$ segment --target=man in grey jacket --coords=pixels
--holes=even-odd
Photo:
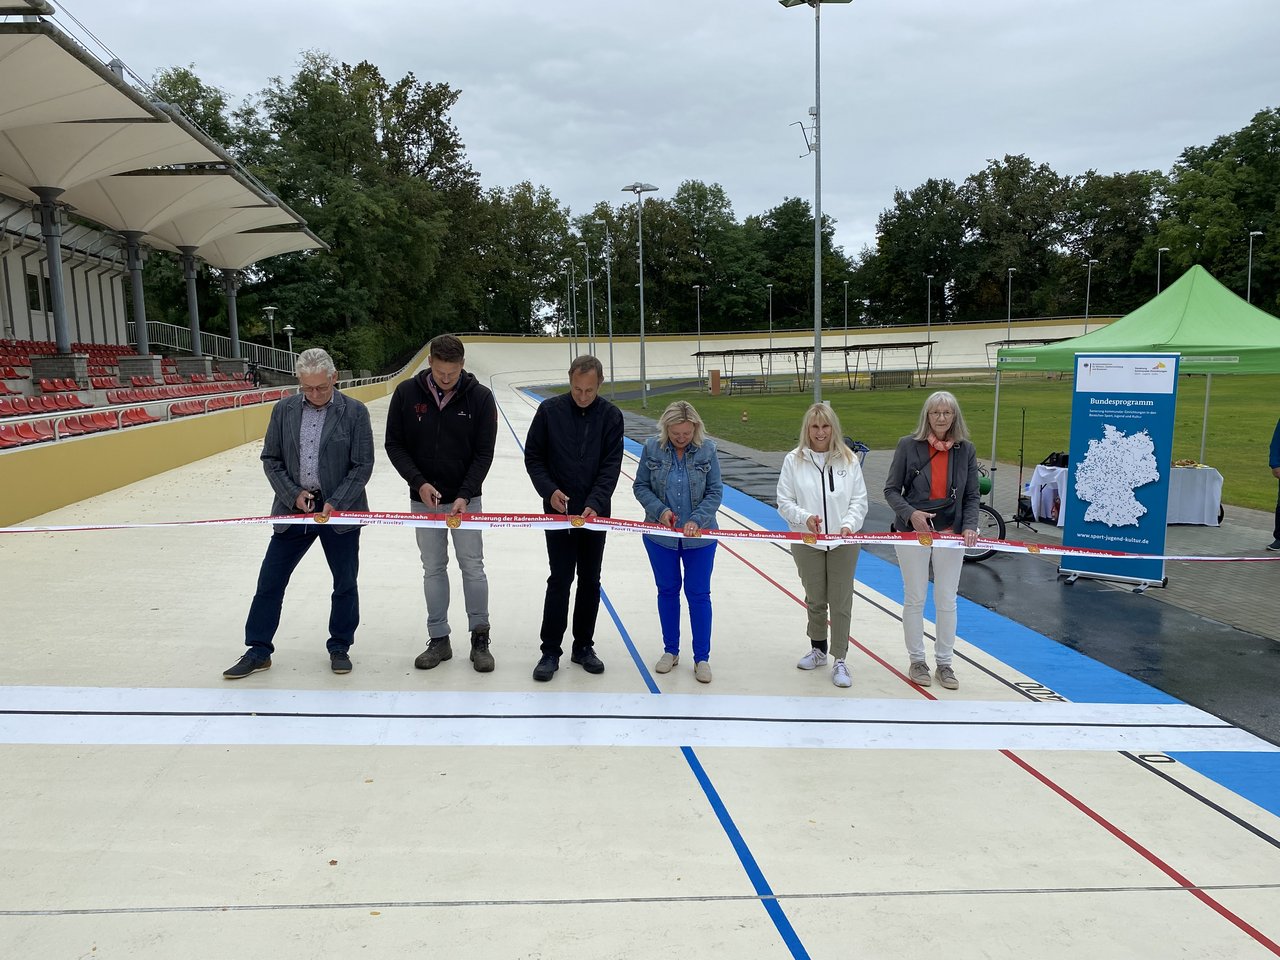
[[[276,524],[263,561],[245,629],[246,654],[222,675],[227,679],[239,679],[270,667],[286,587],[295,567],[318,538],[334,579],[327,645],[332,672],[346,674],[353,668],[348,654],[360,618],[357,582],[360,527],[352,525],[325,526],[323,522],[336,510],[368,511],[365,487],[372,474],[374,450],[370,418],[365,405],[336,391],[337,372],[330,356],[319,347],[303,351],[295,366],[302,392],[279,401],[272,412],[261,455],[264,470],[275,495],[270,515],[319,514],[318,522],[305,524]]]

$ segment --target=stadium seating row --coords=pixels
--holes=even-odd
[[[142,408],[133,408],[122,412],[118,420],[115,414],[103,412],[89,414],[71,415],[67,417],[7,424],[0,422],[0,449],[55,440],[57,436],[73,436],[157,422],[159,418],[153,416]]]
[[[54,396],[36,396],[29,398],[18,396],[10,398],[0,398],[0,417],[27,416],[34,414],[85,409],[93,407],[75,395],[61,394]]]
[[[184,401],[171,405],[170,411],[173,416],[185,416],[242,406],[252,405],[265,402],[274,402],[286,394],[285,390],[276,389],[238,394],[217,395],[208,400],[198,400]]]
[[[195,384],[156,386],[115,390],[108,390],[106,398],[109,404],[146,402],[187,397],[202,396],[240,389],[241,385],[235,382],[213,384]]]
[[[73,379],[51,378],[41,378],[39,382],[40,389],[44,393],[79,391],[81,388]]]

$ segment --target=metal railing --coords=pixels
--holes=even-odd
[[[264,369],[269,369],[291,375],[295,372],[296,355],[288,351],[243,340],[240,341],[240,355],[232,357],[231,342],[229,337],[202,331],[200,335],[201,353],[219,359],[246,359]],[[147,321],[148,340],[154,346],[162,346],[187,353],[192,353],[192,333],[190,328],[156,321]],[[126,336],[129,343],[137,345],[136,324],[130,320],[127,324]]]

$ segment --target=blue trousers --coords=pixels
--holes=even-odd
[[[274,651],[273,639],[279,625],[284,595],[293,571],[315,541],[319,539],[333,577],[333,587],[327,647],[330,652],[344,652],[354,643],[354,634],[359,622],[359,603],[357,583],[360,528],[340,533],[337,529],[316,524],[286,526],[284,532],[273,532],[260,571],[255,595],[252,601],[245,628],[246,644],[260,660],[268,659]]]
[[[681,621],[680,594],[682,586],[689,609],[694,662],[708,661],[709,657],[712,627],[712,612],[710,584],[717,544],[689,549],[680,540],[675,550],[661,546],[645,537],[644,541],[657,586],[657,605],[665,653],[679,654]]]

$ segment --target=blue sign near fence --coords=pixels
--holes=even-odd
[[[1155,555],[1164,554],[1177,386],[1178,354],[1081,354],[1077,354],[1072,409],[1070,453],[1063,537],[1064,545]],[[1138,582],[1163,583],[1163,561],[1138,558],[1071,558],[1060,567],[1061,572]]]

